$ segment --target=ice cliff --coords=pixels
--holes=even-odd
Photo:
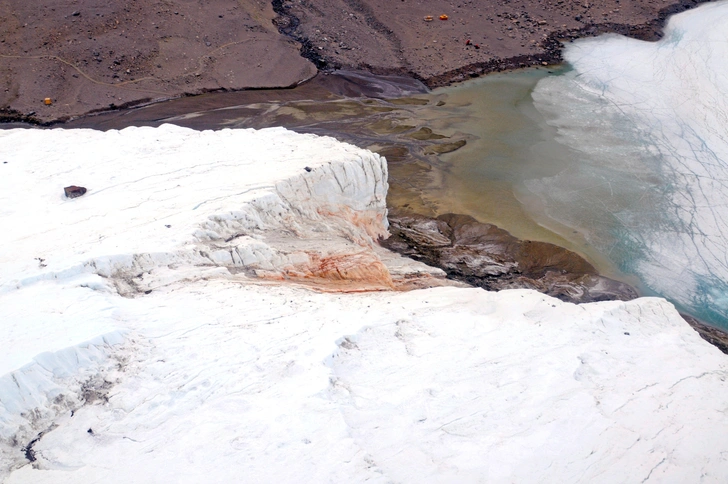
[[[347,257],[366,264],[340,264],[341,279],[374,278],[371,282],[390,287],[393,282],[372,250],[373,240],[386,235],[386,165],[379,156],[323,137],[304,142],[281,129],[253,131],[185,132],[167,124],[159,129],[132,128],[104,133],[89,130],[13,131],[2,133],[5,161],[2,188],[5,197],[16,197],[11,187],[37,190],[39,195],[22,204],[7,203],[3,214],[7,224],[18,228],[4,233],[0,241],[5,247],[22,240],[52,239],[54,243],[27,245],[34,254],[28,259],[9,252],[3,258],[2,288],[17,287],[39,280],[85,272],[95,273],[127,284],[124,291],[147,286],[136,278],[156,268],[172,265],[218,266],[259,271],[273,277],[326,277],[328,269],[336,270],[328,256]],[[58,185],[84,184],[90,188],[83,198],[67,201]]]
[[[441,284],[440,272],[386,253],[375,241],[386,236],[387,163],[377,155],[333,140],[276,129],[204,131],[167,126],[116,131],[0,130],[0,216],[2,220],[0,267],[0,478],[7,482],[361,482],[513,482],[620,482],[637,480],[722,482],[728,470],[723,454],[728,450],[728,359],[698,336],[665,300],[652,298],[576,306],[525,289],[492,293],[477,289],[444,287],[407,291],[394,289]],[[73,183],[89,188],[83,197],[66,200],[62,188]]]

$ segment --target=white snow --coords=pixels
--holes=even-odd
[[[62,131],[14,130],[0,132],[4,173],[0,183],[3,221],[14,230],[0,233],[0,245],[15,248],[2,254],[2,289],[17,287],[40,279],[89,272],[110,276],[119,272],[143,272],[146,268],[177,263],[243,266],[263,269],[300,268],[310,263],[310,251],[336,251],[315,243],[309,233],[322,232],[349,246],[366,244],[385,233],[386,166],[377,155],[324,137],[294,136],[281,129],[194,132],[167,125],[158,129],[132,128],[104,133],[91,130]],[[90,189],[82,198],[68,200],[63,195],[63,186],[75,184]],[[286,238],[298,247],[278,250]],[[32,190],[33,195],[18,203],[17,197]],[[264,241],[267,232],[272,232],[273,243]],[[331,164],[343,156],[351,162]],[[42,238],[46,243],[31,243]]]
[[[725,129],[728,118],[728,28],[728,1],[718,1],[671,17],[659,42],[646,42],[614,35],[578,40],[566,47],[564,58],[574,69],[566,74],[541,80],[533,95],[537,107],[549,118],[549,123],[557,128],[561,141],[579,153],[581,162],[555,177],[531,181],[528,188],[541,196],[549,216],[567,226],[578,227],[590,241],[625,270],[638,274],[650,289],[728,329],[728,263],[726,238],[728,234],[728,140]]]
[[[328,139],[281,130],[198,132],[169,126],[106,132],[18,130],[0,131],[0,205],[4,224],[0,273],[0,461],[0,478],[9,483],[120,482],[628,482],[647,480],[666,482],[723,482],[728,472],[727,357],[700,338],[665,300],[653,298],[575,306],[526,290],[495,292],[449,287],[397,292],[393,267],[404,277],[425,269],[384,254],[372,240],[385,233],[386,163],[375,154]],[[75,200],[63,199],[62,187],[71,184],[87,186],[89,193]],[[29,451],[36,460],[29,464],[23,449],[36,438]]]

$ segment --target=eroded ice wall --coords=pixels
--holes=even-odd
[[[157,128],[128,128],[121,131],[0,129],[0,248],[0,339],[3,349],[0,359],[0,463],[0,473],[33,458],[30,443],[53,428],[55,419],[107,395],[126,363],[145,346],[129,336],[127,316],[119,308],[119,296],[140,297],[174,283],[214,278],[244,279],[249,276],[329,283],[334,289],[348,286],[384,289],[392,288],[391,275],[377,253],[375,240],[386,235],[387,161],[373,153],[328,138],[297,134],[283,129],[198,131],[168,125]],[[86,186],[87,194],[75,199],[65,198],[64,186]]]
[[[527,182],[528,189],[542,198],[546,216],[582,232],[590,242],[626,270],[637,274],[648,287],[708,320],[728,328],[728,96],[728,28],[728,2],[715,2],[676,16],[669,20],[663,39],[652,44],[611,34],[568,44],[564,57],[574,69],[566,74],[541,80],[532,95],[538,108],[557,129],[560,141],[575,150],[577,162],[557,176]]]
[[[376,286],[391,287],[390,275],[373,250],[375,240],[386,235],[387,163],[378,155],[329,138],[297,134],[283,129],[198,131],[167,125],[157,128],[128,128],[120,131],[68,130],[0,130],[1,155],[0,198],[4,223],[13,229],[0,232],[0,245],[15,248],[0,255],[0,292],[43,280],[90,272],[114,279],[124,294],[149,290],[156,270],[171,266],[217,266],[253,272],[270,277],[369,281]],[[63,186],[82,185],[89,191],[76,200],[64,198]]]

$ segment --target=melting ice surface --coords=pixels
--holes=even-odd
[[[379,155],[327,138],[298,134],[283,129],[198,131],[168,125],[119,130],[0,130],[0,248],[0,372],[0,482],[11,484],[112,483],[489,482],[705,482],[723,484],[728,473],[727,357],[688,326],[666,300],[653,298],[574,305],[528,290],[489,292],[474,288],[442,287],[409,291],[384,290],[417,280],[435,285],[438,271],[386,252],[374,242],[386,232],[387,164]],[[89,188],[87,195],[73,200],[63,197],[63,185],[75,182]]]
[[[668,22],[663,40],[653,43],[612,35],[576,41],[566,49],[565,58],[574,70],[541,80],[532,94],[537,107],[558,131],[559,141],[574,149],[578,161],[556,176],[529,181],[526,188],[540,197],[546,216],[584,233],[586,238],[625,270],[637,274],[649,289],[672,300],[688,311],[728,329],[728,64],[728,2],[722,1],[674,16]]]

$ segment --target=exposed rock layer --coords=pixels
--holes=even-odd
[[[449,278],[489,290],[498,290],[519,288],[532,289],[568,302],[581,303],[608,300],[630,300],[638,297],[636,290],[627,284],[599,275],[594,267],[578,254],[549,243],[517,239],[506,231],[491,224],[482,223],[468,215],[446,214],[433,218],[394,209],[389,216],[391,238],[382,241],[382,245],[399,253],[444,270]],[[703,338],[728,355],[728,333],[704,323],[689,315],[681,314],[682,318]]]
[[[445,270],[449,277],[489,290],[520,288],[533,289],[568,302],[580,303],[607,300],[629,300],[637,297],[636,291],[628,285],[599,275],[593,266],[578,254],[550,243],[520,240],[492,224],[482,223],[467,215],[447,214],[434,218],[394,210],[389,216],[391,237],[382,242],[384,246],[415,259]]]
[[[728,354],[728,333],[709,325],[703,323],[691,316],[685,314],[681,314],[684,320],[688,322],[698,333],[702,338],[718,348],[724,353]]]

